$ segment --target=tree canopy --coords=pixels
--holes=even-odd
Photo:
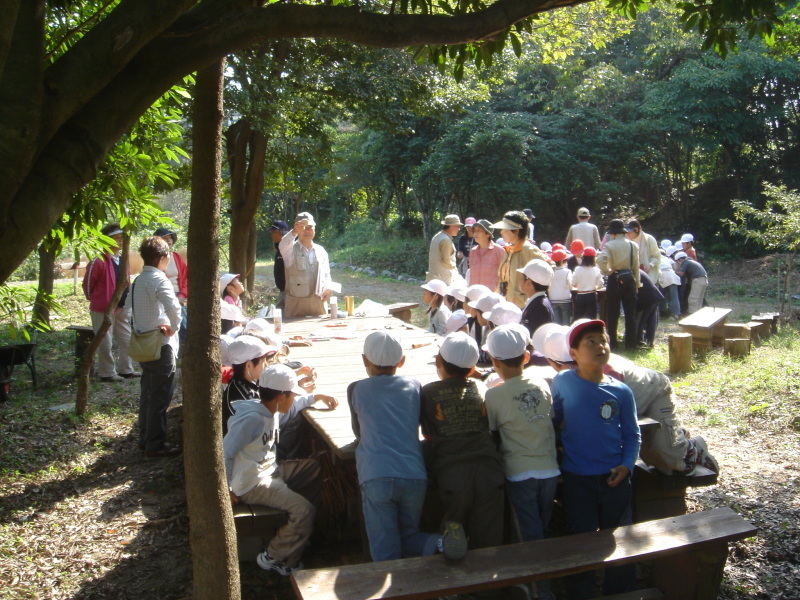
[[[585,0],[448,0],[403,0],[391,3],[342,1],[317,3],[296,1],[272,2],[246,0],[3,0],[0,36],[0,281],[5,281],[65,212],[76,192],[93,179],[106,154],[147,108],[183,77],[225,55],[259,41],[298,38],[336,39],[376,47],[418,47],[442,68],[450,59],[457,75],[469,60],[486,62],[507,43],[521,51],[518,33],[532,27],[538,14],[562,7],[580,4]],[[725,50],[735,42],[733,23],[745,23],[749,34],[769,34],[777,20],[777,4],[772,0],[697,0],[681,3],[683,23],[705,34],[706,44]],[[645,6],[641,0],[609,0],[610,8],[631,16]]]

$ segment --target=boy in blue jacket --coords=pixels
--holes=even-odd
[[[561,439],[564,452],[562,467],[564,507],[567,532],[571,534],[613,528],[631,523],[631,476],[641,442],[633,394],[626,385],[604,374],[604,368],[610,357],[609,339],[602,320],[580,320],[571,327],[568,334],[569,354],[577,366],[575,370],[564,370],[554,377],[551,389],[553,398],[554,426],[562,428]],[[635,590],[635,564],[606,569],[602,593],[609,595]],[[594,597],[594,572],[568,576],[566,583],[569,600],[581,600]]]

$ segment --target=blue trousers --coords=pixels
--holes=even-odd
[[[426,556],[434,554],[437,548],[439,535],[421,533],[418,528],[427,486],[427,480],[392,478],[378,478],[361,483],[362,504],[364,519],[372,557],[375,562],[397,559],[407,556]]]
[[[566,528],[568,534],[591,532],[630,524],[632,520],[631,498],[632,493],[630,476],[616,487],[609,487],[607,483],[608,474],[596,475],[581,475],[563,472],[563,491]],[[636,572],[635,565],[606,568],[602,594],[609,595],[636,590]],[[583,600],[596,597],[594,590],[595,573],[591,571],[566,577],[566,587],[569,600]]]

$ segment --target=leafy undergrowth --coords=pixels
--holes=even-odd
[[[177,599],[191,597],[191,567],[181,457],[151,462],[143,460],[136,446],[135,426],[139,387],[137,380],[113,384],[92,383],[88,416],[81,421],[69,409],[75,398],[73,334],[63,329],[70,324],[89,324],[84,300],[66,295],[67,314],[54,322],[55,332],[40,335],[37,356],[39,388],[33,393],[25,367],[16,370],[11,402],[0,404],[0,598],[5,599]],[[800,424],[800,335],[788,327],[741,360],[727,359],[717,350],[695,357],[695,371],[673,377],[680,415],[692,435],[703,435],[722,468],[719,485],[690,492],[690,511],[730,505],[760,528],[759,536],[732,546],[720,597],[726,600],[773,599],[789,600],[800,597],[800,539],[800,472],[797,461]],[[382,302],[419,301],[419,286],[353,274],[349,270],[336,273],[347,294]],[[244,598],[293,598],[289,581],[242,563],[242,585]],[[315,540],[307,563],[314,567],[349,560],[354,548]],[[666,372],[669,365],[664,336],[677,327],[666,321],[655,349],[633,355],[637,362]],[[179,441],[182,405],[179,385],[169,419],[172,438]],[[742,299],[719,297],[714,300],[742,315],[770,307],[736,304]],[[59,287],[62,295],[71,292],[71,284]],[[68,410],[51,410],[66,403]]]

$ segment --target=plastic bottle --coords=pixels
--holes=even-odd
[[[333,296],[329,300],[330,312],[330,319],[334,319],[338,318],[338,301],[337,297]]]
[[[276,308],[273,312],[273,323],[275,333],[280,333],[282,329],[282,309]]]

